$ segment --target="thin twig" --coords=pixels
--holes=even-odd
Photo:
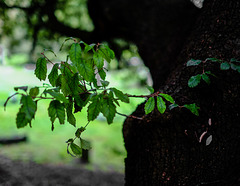
[[[130,118],[141,120],[145,119],[144,118],[144,116],[142,117],[138,117],[131,115],[127,115],[117,112],[116,111],[117,114],[125,117]]]

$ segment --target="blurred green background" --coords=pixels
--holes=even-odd
[[[15,122],[16,114],[19,108],[19,98],[15,97],[10,100],[5,111],[3,105],[7,98],[14,93],[13,87],[18,86],[34,86],[43,84],[34,75],[34,65],[36,60],[40,55],[44,48],[50,48],[57,53],[66,36],[51,32],[45,29],[40,30],[37,34],[38,39],[34,41],[34,26],[38,24],[39,20],[45,21],[46,17],[38,17],[38,11],[27,18],[23,10],[13,8],[7,9],[2,6],[0,9],[0,106],[0,138],[7,138],[26,135],[28,139],[27,143],[22,143],[10,145],[0,145],[0,154],[5,155],[13,159],[18,159],[26,161],[33,161],[38,163],[65,164],[78,166],[79,158],[74,158],[67,154],[67,149],[66,140],[73,137],[76,130],[73,126],[68,123],[61,125],[56,120],[55,131],[51,132],[51,123],[47,113],[48,101],[41,101],[38,105],[36,119],[32,124],[32,128],[27,127],[22,129],[17,129]],[[90,123],[87,128],[82,137],[90,141],[92,145],[90,152],[90,164],[85,166],[90,169],[112,170],[124,172],[124,159],[126,156],[126,152],[124,148],[122,133],[122,126],[125,118],[121,116],[116,116],[113,124],[108,125],[104,118],[100,115],[96,121]],[[113,60],[110,65],[107,79],[111,82],[110,85],[130,94],[146,94],[148,92],[144,85],[151,83],[148,70],[143,64],[138,54],[137,46],[122,40],[115,40],[118,46],[124,48],[121,52],[118,60]],[[92,31],[95,28],[88,14],[86,0],[59,0],[55,12],[57,19],[70,27],[88,31]],[[131,114],[135,109],[137,105],[144,101],[143,99],[130,99],[130,104],[123,104],[118,108],[118,112],[125,114]],[[10,6],[28,6],[32,3],[37,3],[42,1],[20,0],[5,0],[4,2]],[[86,117],[87,113],[83,110],[83,113],[77,113],[77,127],[85,126],[87,122]],[[64,51],[68,50],[69,43],[63,47],[63,53],[57,57],[61,59],[66,59]],[[50,60],[54,56],[48,53]]]
[[[38,163],[47,163],[76,165],[79,160],[78,158],[74,158],[67,154],[65,141],[68,139],[73,137],[76,130],[73,126],[66,122],[66,125],[60,125],[56,120],[55,129],[52,133],[51,128],[51,123],[47,113],[48,101],[43,101],[39,102],[36,116],[36,120],[32,124],[32,128],[27,127],[22,129],[17,129],[15,122],[16,114],[19,108],[19,101],[18,97],[12,98],[8,103],[5,112],[3,106],[8,96],[14,93],[13,87],[27,85],[29,86],[42,85],[43,82],[41,82],[35,77],[33,69],[30,70],[23,66],[15,65],[6,65],[0,66],[0,80],[1,84],[0,91],[0,105],[1,103],[0,119],[1,123],[0,128],[0,138],[5,138],[9,137],[26,135],[28,139],[27,143],[22,143],[11,145],[0,145],[0,153],[14,159],[18,159],[28,161],[34,161]],[[112,170],[123,172],[124,170],[124,158],[127,156],[124,148],[122,133],[122,127],[125,117],[120,116],[116,116],[113,124],[108,125],[104,118],[100,115],[96,121],[90,123],[87,128],[82,137],[90,141],[92,145],[92,149],[90,151],[90,164],[86,166],[91,169]],[[109,86],[113,85],[121,90],[130,94],[144,94],[148,92],[146,88],[140,86],[139,79],[136,67],[119,70],[112,70],[107,74],[109,75],[108,80],[113,83]],[[130,114],[135,110],[137,105],[143,101],[143,99],[135,98],[136,99],[130,98],[130,104],[122,104],[118,109],[119,113]],[[87,113],[83,110],[81,113],[77,114],[77,127],[84,126],[87,122]],[[11,64],[18,64],[19,54],[11,59]],[[21,58],[25,58],[23,54]],[[132,73],[135,69],[136,73]]]

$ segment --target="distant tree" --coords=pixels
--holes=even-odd
[[[57,9],[63,1],[49,1],[32,1],[25,7],[15,7],[5,0],[0,3],[2,10],[6,12],[13,8],[23,9],[28,17],[37,15],[35,22],[25,22],[32,30],[35,41],[40,30],[45,29],[50,33],[56,33],[69,36],[78,37],[88,43],[106,41],[117,50],[116,38],[121,38],[138,46],[139,52],[145,64],[150,70],[153,79],[154,89],[172,95],[179,105],[195,102],[200,108],[199,117],[190,114],[189,110],[179,107],[162,115],[155,110],[145,117],[143,104],[137,108],[133,115],[144,119],[127,118],[124,124],[123,131],[127,156],[125,163],[126,167],[126,185],[235,185],[239,185],[240,171],[239,108],[240,103],[239,90],[240,86],[239,75],[239,50],[240,2],[235,0],[205,0],[202,9],[198,9],[188,0],[177,1],[157,0],[153,1],[119,0],[88,0],[88,11],[94,25],[94,31],[84,31],[66,23],[58,18]],[[196,62],[192,60],[191,65],[185,66],[190,59],[200,60]]]

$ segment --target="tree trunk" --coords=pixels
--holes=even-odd
[[[239,93],[240,87],[240,74],[234,70],[221,71],[218,63],[210,62],[205,63],[204,71],[211,71],[216,77],[211,76],[211,84],[209,85],[202,81],[196,88],[189,88],[186,83],[191,76],[203,73],[203,65],[192,67],[186,67],[186,63],[190,58],[204,60],[211,57],[217,58],[229,62],[231,58],[239,58],[240,54],[240,1],[236,0],[205,0],[203,9],[194,31],[182,51],[177,60],[178,67],[172,72],[167,81],[165,86],[160,87],[160,91],[172,95],[179,105],[193,103],[197,103],[201,108],[199,117],[193,115],[187,110],[183,108],[176,108],[161,115],[156,110],[142,120],[138,120],[129,118],[124,122],[123,132],[127,156],[125,163],[125,176],[126,186],[149,186],[168,185],[172,186],[177,185],[240,185],[240,121],[239,114],[240,97]],[[143,105],[141,104],[133,114],[140,117],[144,115]],[[154,71],[154,65],[150,71]],[[212,141],[208,137],[212,136]]]

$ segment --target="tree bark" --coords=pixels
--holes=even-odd
[[[199,86],[195,88],[189,88],[186,83],[192,75],[201,74],[203,70],[202,66],[190,67],[186,67],[186,63],[190,58],[204,60],[207,58],[212,57],[228,61],[232,58],[239,58],[240,50],[240,42],[239,38],[240,34],[240,2],[235,0],[205,0],[205,3],[196,26],[188,41],[177,59],[178,66],[170,75],[165,86],[160,86],[160,91],[167,93],[173,96],[179,105],[193,103],[197,103],[200,107],[200,117],[195,116],[183,108],[177,108],[162,115],[156,110],[142,120],[138,120],[129,118],[124,122],[123,132],[127,156],[125,163],[125,186],[132,186],[136,185],[140,186],[171,185],[240,185],[240,121],[239,114],[240,97],[239,93],[240,87],[240,74],[233,70],[221,71],[218,63],[208,62],[205,65],[204,70],[212,72],[217,77],[211,77],[211,84],[207,85],[205,82],[201,82]],[[140,105],[133,114],[140,117],[144,115],[143,105]],[[212,141],[208,145],[207,138],[212,135]],[[207,131],[206,135],[200,140],[201,136]]]

